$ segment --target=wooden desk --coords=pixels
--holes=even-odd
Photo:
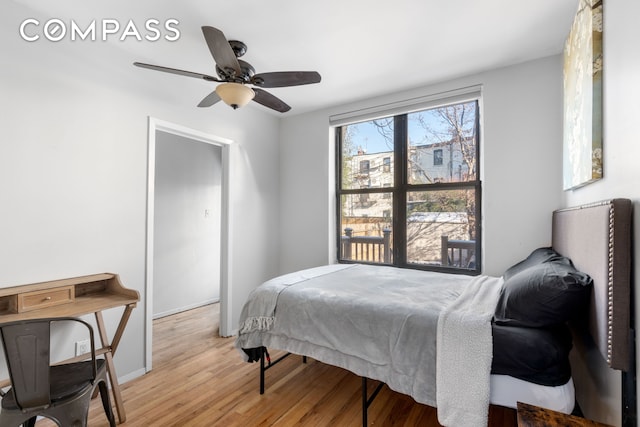
[[[126,418],[121,392],[114,366],[113,358],[131,313],[139,300],[139,291],[125,288],[121,283],[117,274],[104,273],[98,274],[6,288],[0,288],[0,323],[37,318],[77,317],[94,313],[102,347],[96,345],[96,354],[104,356],[116,408],[120,423],[125,422]],[[123,314],[111,342],[109,341],[101,311],[124,306]],[[66,360],[60,363],[84,360],[91,357],[87,354]],[[0,388],[9,385],[9,380],[0,381]]]
[[[613,427],[608,425],[588,420],[580,417],[574,416],[524,403],[518,401],[517,406],[517,415],[518,427]]]

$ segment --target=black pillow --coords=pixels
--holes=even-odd
[[[528,268],[545,262],[562,259],[563,257],[550,247],[543,247],[535,250],[525,259],[507,269],[503,275],[505,281],[514,275]]]
[[[496,374],[508,375],[526,381],[547,386],[557,386],[564,385],[571,378],[571,370],[568,356],[572,346],[572,340],[571,333],[565,324],[547,328],[531,328],[503,326],[492,324],[493,344],[493,353],[491,373]]]
[[[559,256],[548,261],[533,265],[516,272],[508,277],[505,281],[496,308],[494,319],[496,324],[510,326],[543,327],[563,323],[574,318],[586,308],[589,302],[592,280],[587,274],[577,271],[569,259],[565,257]]]

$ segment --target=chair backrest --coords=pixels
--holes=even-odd
[[[72,321],[82,324],[88,329],[91,349],[91,356],[93,367],[92,380],[96,379],[97,373],[95,347],[92,325],[80,319],[68,317],[58,318],[33,319],[0,324],[0,330],[15,401],[21,410],[46,407],[51,404],[50,391],[50,335],[51,323],[55,321]]]
[[[50,347],[50,319],[43,319],[34,321],[16,322],[0,325],[0,329],[13,391],[16,402],[21,409],[43,407],[50,405],[49,359]]]

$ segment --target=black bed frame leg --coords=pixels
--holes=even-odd
[[[260,356],[260,395],[264,394],[265,390],[265,371],[283,360],[293,353],[287,353],[272,361],[266,348],[262,346]],[[303,360],[306,364],[306,356],[304,356]]]
[[[363,427],[369,426],[368,425],[368,419],[367,386],[367,379],[366,377],[362,377],[362,423]]]
[[[631,364],[627,372],[623,371],[622,374],[622,427],[633,427],[637,426],[638,417],[637,410],[637,390],[636,386],[637,378],[636,368],[635,335],[635,329],[632,325],[630,328],[630,344],[629,348]],[[634,315],[632,315],[630,321],[633,322]]]
[[[260,395],[264,394],[265,384],[265,358],[264,351],[261,351],[260,360]]]
[[[363,427],[368,427],[368,408],[381,390],[385,383],[379,383],[374,391],[369,398],[367,395],[367,378],[362,376],[362,417]]]

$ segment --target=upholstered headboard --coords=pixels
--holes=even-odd
[[[556,251],[572,260],[576,268],[590,275],[594,282],[588,326],[590,334],[603,357],[611,368],[626,371],[630,368],[630,329],[631,303],[630,299],[631,281],[631,244],[632,202],[627,199],[613,199],[573,208],[558,210],[553,213],[552,234],[552,245]]]

